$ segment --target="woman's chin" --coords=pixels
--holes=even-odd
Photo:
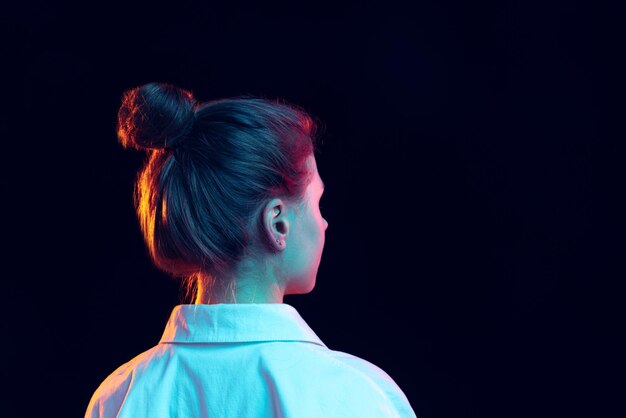
[[[316,279],[314,276],[313,278],[305,281],[299,281],[298,283],[294,283],[286,289],[285,294],[286,295],[303,294],[307,294],[311,292],[314,288],[316,283]]]

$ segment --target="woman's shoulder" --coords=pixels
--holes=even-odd
[[[314,391],[316,399],[331,398],[336,395],[342,397],[341,402],[353,408],[357,404],[366,409],[374,404],[382,411],[386,410],[389,412],[380,416],[416,417],[405,394],[388,373],[376,365],[364,359],[345,352],[332,350],[324,346],[296,343],[267,344],[261,358],[261,367],[273,376],[274,381],[281,383],[285,386],[294,386],[299,387],[301,401],[307,392]],[[354,402],[349,401],[354,397]]]
[[[378,366],[371,362],[359,357],[342,351],[328,350],[327,355],[336,361],[340,362],[364,375],[378,383],[383,383],[397,390],[400,390],[400,388],[391,377],[391,376]]]
[[[414,412],[406,396],[402,390],[389,374],[380,367],[369,361],[354,355],[341,351],[331,350],[327,350],[327,355],[337,362],[352,370],[355,374],[368,381],[379,390],[392,402],[401,417],[415,417]]]
[[[136,356],[132,359],[118,367],[103,380],[93,394],[91,398],[86,412],[85,417],[91,417],[110,416],[102,413],[106,411],[118,411],[125,399],[132,382],[138,370],[144,369],[159,352],[159,346],[156,346]]]

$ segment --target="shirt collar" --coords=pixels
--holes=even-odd
[[[264,341],[299,341],[312,343],[326,347],[323,343],[301,317],[293,306],[283,303],[267,303],[263,304],[188,304],[178,305],[173,308],[162,337],[159,343],[230,343]]]

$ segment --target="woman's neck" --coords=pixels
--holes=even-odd
[[[234,304],[257,303],[283,303],[284,290],[276,281],[271,279],[251,276],[241,277],[217,278],[213,276],[204,276],[196,279],[196,289],[195,304],[212,304],[225,303]]]

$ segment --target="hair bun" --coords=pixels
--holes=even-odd
[[[173,147],[182,140],[192,130],[195,119],[194,109],[196,102],[190,92],[169,84],[159,83],[150,83],[125,91],[118,114],[118,139],[124,147],[132,147],[138,149],[159,149]]]

